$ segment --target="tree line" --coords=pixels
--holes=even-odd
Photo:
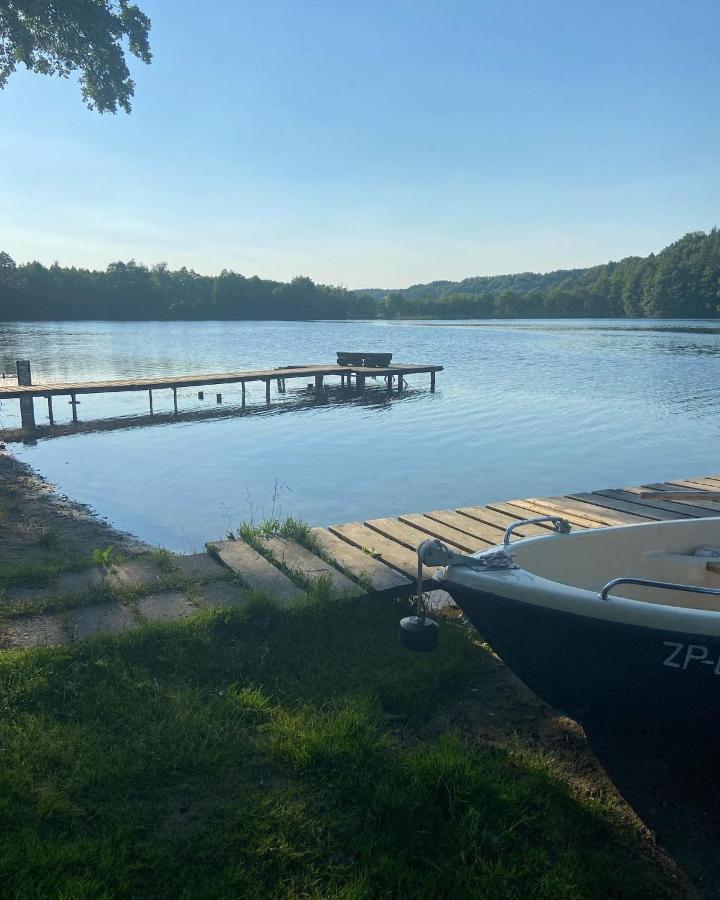
[[[692,231],[657,254],[625,259],[585,269],[470,278],[457,282],[440,281],[390,292],[379,289],[351,291],[341,287],[317,284],[303,275],[286,283],[246,276],[226,270],[215,276],[201,275],[186,267],[172,271],[164,262],[149,268],[134,261],[112,263],[103,271],[63,267],[56,263],[47,267],[36,261],[17,265],[8,253],[0,252],[0,320],[74,320],[297,319],[430,318],[554,318],[577,317],[680,318],[720,318],[720,232],[714,227],[709,233]]]

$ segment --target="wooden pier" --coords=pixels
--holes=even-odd
[[[338,595],[362,596],[371,590],[395,597],[413,593],[417,574],[417,547],[424,539],[439,538],[450,548],[463,553],[478,552],[502,542],[505,529],[514,522],[543,515],[559,515],[568,520],[574,530],[666,520],[720,516],[720,474],[677,481],[543,498],[535,497],[494,502],[484,505],[406,514],[310,529],[312,550],[288,538],[273,536],[260,539],[256,548],[239,539],[208,544],[208,550],[232,570],[248,586],[288,602],[303,593],[302,586],[324,577]],[[523,525],[513,533],[518,537],[549,534],[552,524]],[[432,589],[431,570],[423,587]]]
[[[291,365],[267,369],[203,374],[196,374],[82,382],[32,384],[29,361],[19,360],[17,366],[18,384],[0,384],[0,400],[15,399],[20,401],[23,428],[31,430],[35,427],[33,399],[39,398],[47,400],[49,423],[54,424],[53,398],[64,395],[70,398],[73,422],[78,422],[78,396],[96,394],[131,392],[148,392],[149,414],[153,414],[153,392],[160,390],[172,390],[174,412],[178,412],[178,389],[241,384],[241,404],[245,406],[246,384],[264,383],[266,406],[271,403],[271,386],[274,381],[280,393],[285,393],[286,380],[307,379],[317,395],[321,395],[325,389],[325,378],[339,377],[341,386],[360,392],[364,390],[368,379],[383,379],[385,391],[402,393],[405,388],[405,376],[417,374],[430,374],[430,391],[435,391],[436,373],[443,371],[443,366],[411,363],[396,363],[382,367],[338,365]],[[216,399],[219,404],[223,396],[217,393]],[[198,399],[204,399],[202,391],[198,391]]]

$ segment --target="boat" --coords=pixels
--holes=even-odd
[[[573,531],[569,523],[559,516],[541,516],[513,523],[506,531],[503,544],[472,555],[455,554],[439,541],[425,541],[418,550],[420,562],[443,567],[433,576],[437,588],[446,590],[493,650],[530,689],[559,711],[583,722],[625,726],[662,723],[708,738],[720,730],[720,518],[674,520]],[[553,525],[547,535],[511,540],[515,530],[533,522]]]

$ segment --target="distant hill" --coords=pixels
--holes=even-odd
[[[581,317],[720,318],[720,234],[715,227],[709,233],[693,231],[655,255],[632,257],[584,269],[560,270],[544,274],[532,273],[470,277],[458,282],[442,281],[414,285],[402,290],[369,289],[357,291],[314,283],[310,278],[299,276],[287,284],[224,270],[217,276],[204,276],[185,268],[173,271],[162,263],[149,268],[134,261],[112,263],[103,271],[43,265],[36,261],[17,265],[8,253],[0,252],[0,320],[62,320],[103,319],[138,320],[217,319],[225,320],[411,318],[488,318]]]
[[[619,261],[582,269],[559,270],[543,274],[529,272],[496,276],[473,276],[460,281],[437,281],[389,291],[375,289],[358,292],[372,297],[390,316],[417,315],[440,317],[580,317],[595,316],[716,318],[720,313],[720,235],[714,227],[708,234],[701,231],[689,233],[660,252],[646,257],[631,256]]]

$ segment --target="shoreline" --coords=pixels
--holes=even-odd
[[[93,550],[110,546],[126,555],[132,556],[158,549],[132,534],[118,529],[87,505],[59,492],[56,486],[30,465],[18,459],[9,448],[0,449],[0,563],[7,562],[10,553],[19,555],[13,562],[35,562],[43,550],[51,549],[50,545],[61,542],[64,552],[80,557],[92,555]],[[48,529],[58,529],[58,535],[48,539]]]

